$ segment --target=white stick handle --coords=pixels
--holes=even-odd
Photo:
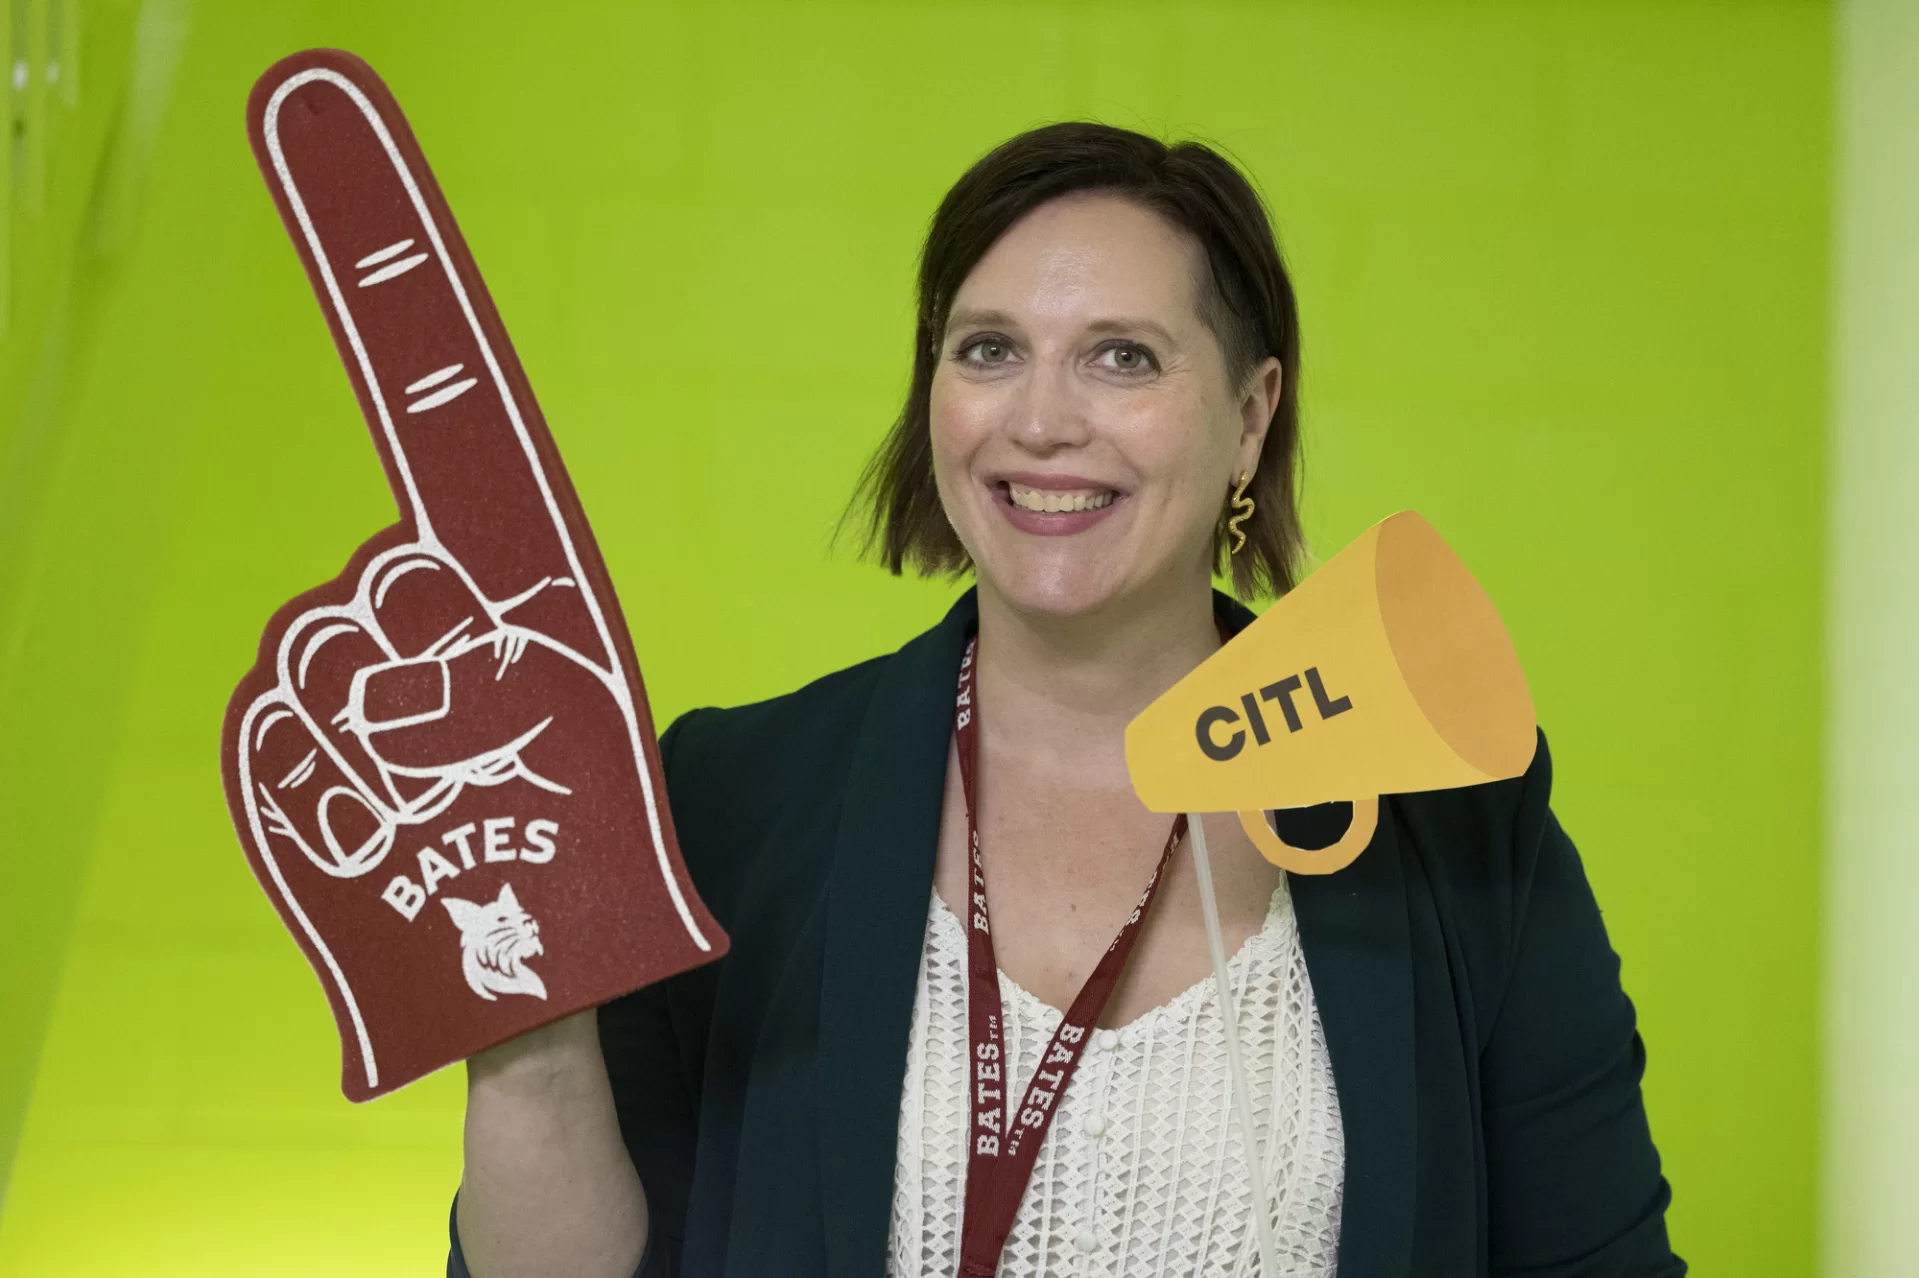
[[[1188,818],[1202,906],[1225,1034],[1233,1094],[1246,1160],[1261,1257],[1261,1273],[1267,1278],[1277,1278],[1280,1272],[1261,1154],[1253,1121],[1249,1090],[1239,1045],[1236,1002],[1230,986],[1213,878],[1211,872],[1201,814],[1193,813]]]

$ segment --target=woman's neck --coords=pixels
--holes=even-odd
[[[1093,613],[1065,617],[1018,610],[984,583],[979,589],[979,652],[978,683],[983,743],[998,759],[1019,761],[1057,776],[1061,770],[1094,778],[1124,768],[1124,729],[1132,718],[1219,647],[1209,584],[1202,579],[1195,588],[1161,591],[1149,597],[1118,601]]]

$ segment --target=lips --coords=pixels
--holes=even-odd
[[[1086,530],[1110,517],[1127,494],[1084,476],[1028,473],[1002,476],[992,482],[999,509],[1013,527],[1027,533],[1045,536],[1069,535]]]

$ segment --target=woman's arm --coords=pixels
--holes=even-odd
[[[481,1053],[470,1060],[463,1179],[455,1205],[449,1278],[538,1278],[545,1275],[633,1278],[643,1261],[645,1278],[669,1278],[677,1273],[696,1142],[701,1053],[717,974],[710,966],[680,974]],[[670,792],[677,777],[676,747],[694,711],[676,720],[659,739]],[[692,806],[676,795],[676,815],[690,814]]]
[[[1671,1196],[1649,1131],[1639,1087],[1646,1060],[1632,1005],[1621,987],[1619,967],[1577,852],[1549,809],[1550,763],[1528,776],[1516,824],[1513,950],[1505,988],[1482,1054],[1483,1122],[1487,1153],[1491,1273],[1506,1278],[1679,1278],[1687,1268],[1670,1250],[1663,1218]]]
[[[590,1009],[486,1051],[469,1061],[464,1170],[456,1210],[456,1254],[448,1272],[455,1273],[462,1257],[472,1278],[631,1278],[640,1262],[648,1234],[646,1197],[622,1137],[600,1042],[597,1013]]]

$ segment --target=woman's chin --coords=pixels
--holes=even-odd
[[[1013,611],[1032,617],[1063,620],[1100,613],[1134,592],[1128,589],[1127,575],[1108,563],[1048,556],[1042,562],[1008,566],[1012,571],[980,572],[981,588],[991,592]]]
[[[1161,536],[1147,535],[1113,521],[1076,536],[1036,537],[993,528],[987,535],[968,538],[981,590],[1017,613],[1035,618],[1059,620],[1153,609],[1157,598],[1169,606],[1182,606],[1193,598],[1193,586],[1203,595],[1210,582],[1201,542],[1189,554],[1167,549],[1185,542],[1187,529],[1174,529]]]

